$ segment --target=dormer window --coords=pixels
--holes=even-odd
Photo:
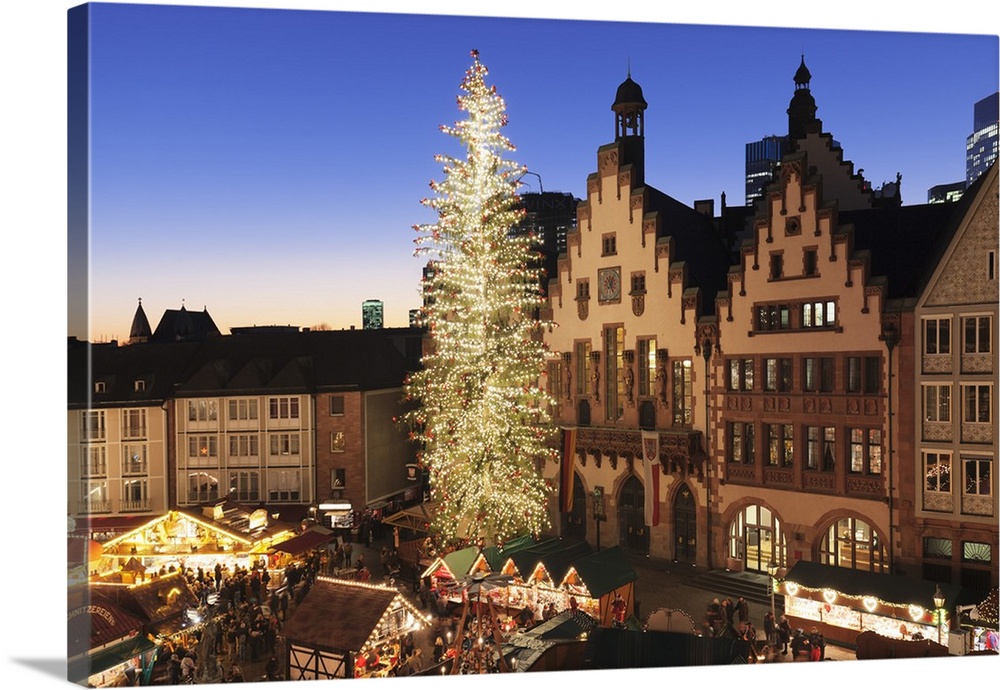
[[[106,389],[104,381],[95,381],[94,384],[94,392],[99,394],[104,393]]]
[[[134,392],[142,392],[146,390],[146,383],[143,379],[138,379],[134,381]]]

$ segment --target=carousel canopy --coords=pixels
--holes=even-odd
[[[621,548],[617,545],[606,549],[591,553],[576,560],[572,565],[592,597],[598,598],[636,580],[636,574]]]
[[[315,582],[304,599],[287,621],[282,632],[283,636],[292,643],[310,648],[344,652],[359,652],[374,632],[386,611],[405,604],[398,590],[341,580],[319,577]]]
[[[799,560],[787,573],[784,580],[812,590],[830,589],[845,595],[857,597],[874,597],[879,600],[899,606],[918,605],[928,610],[934,610],[934,590],[939,586],[945,597],[944,609],[952,610],[956,605],[964,603],[968,596],[960,586],[941,584],[909,577],[843,568],[814,562]]]

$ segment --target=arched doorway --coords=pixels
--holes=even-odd
[[[674,558],[681,562],[694,563],[696,559],[697,539],[696,502],[693,494],[685,483],[677,492],[674,507],[675,545]]]
[[[580,400],[578,404],[577,413],[577,422],[579,426],[589,426],[591,422],[591,413],[589,401],[585,400]]]
[[[728,551],[730,558],[742,561],[745,570],[767,573],[768,563],[772,560],[780,567],[786,566],[786,549],[785,538],[781,530],[780,522],[771,510],[764,506],[755,504],[747,506],[734,517],[730,525]]]
[[[620,536],[619,543],[629,550],[642,553],[648,553],[649,545],[649,530],[645,523],[644,508],[644,487],[637,477],[631,475],[624,483],[620,491],[618,505],[618,517]]]
[[[588,497],[584,489],[583,484],[578,474],[574,472],[573,487],[573,502],[571,512],[562,514],[563,526],[562,535],[570,539],[586,539],[586,509]]]

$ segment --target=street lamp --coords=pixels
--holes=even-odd
[[[943,645],[942,638],[942,629],[944,621],[944,611],[945,597],[938,584],[933,595],[933,601],[938,617],[938,643]]]
[[[775,606],[775,577],[778,570],[778,566],[772,558],[767,565],[767,570],[770,580],[770,593],[771,603],[772,623],[777,626]]]

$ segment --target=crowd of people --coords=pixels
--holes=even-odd
[[[826,638],[814,626],[808,634],[802,629],[793,629],[784,614],[776,620],[771,611],[766,612],[763,619],[763,639],[758,635],[758,631],[749,619],[749,605],[745,597],[739,597],[736,601],[728,597],[721,600],[714,598],[708,605],[702,631],[703,636],[746,640],[750,647],[749,661],[777,662],[780,656],[791,655],[792,660],[805,660],[816,661],[825,659]]]

